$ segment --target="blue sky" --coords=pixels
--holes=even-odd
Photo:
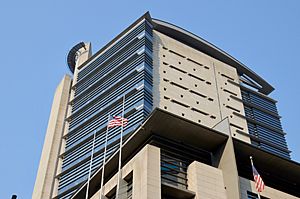
[[[299,80],[300,68],[299,64],[300,28],[300,0],[294,0],[284,1],[280,0],[264,1],[259,0],[239,1],[228,0],[202,1],[164,1],[160,0],[144,1],[99,1],[92,0],[88,1],[68,0],[35,1],[31,0],[23,1],[1,1],[0,14],[0,62],[1,76],[0,81],[1,89],[0,108],[1,112],[0,117],[0,155],[1,159],[0,170],[0,198],[8,198],[15,193],[21,198],[27,199],[31,197],[45,134],[54,92],[57,85],[65,73],[69,73],[66,63],[66,56],[71,47],[79,41],[91,41],[95,52],[148,10],[153,17],[167,21],[182,27],[209,41],[238,59],[271,83],[277,89],[270,95],[278,101],[278,107],[284,129],[287,133],[287,141],[294,160],[300,162],[300,151],[298,144],[300,137],[299,127],[300,97]]]

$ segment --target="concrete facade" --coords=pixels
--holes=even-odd
[[[241,101],[241,92],[238,85],[239,79],[236,69],[211,57],[157,31],[153,31],[154,39],[153,46],[154,50],[154,61],[153,65],[154,75],[154,86],[153,90],[154,100],[154,106],[165,110],[192,121],[206,126],[211,128],[225,118],[229,118],[232,136],[243,141],[250,143],[249,137],[242,134],[238,133],[237,129],[248,133],[247,124],[245,118],[236,116],[234,112],[245,116],[243,104]]]
[[[161,192],[160,169],[160,149],[154,146],[150,145],[146,145],[143,149],[128,162],[122,169],[122,179],[125,179],[127,176],[132,175],[132,199],[141,199],[139,198],[148,199],[161,199]],[[105,196],[115,188],[117,184],[117,174],[116,174],[104,185],[103,190]],[[123,190],[119,193],[123,196],[119,199],[123,199],[127,198],[126,193],[126,189],[121,189]],[[100,190],[90,199],[100,198]],[[123,186],[126,187],[126,182],[123,181]]]
[[[39,166],[36,180],[32,196],[32,199],[46,199],[51,198],[53,189],[53,183],[55,178],[56,170],[58,166],[58,156],[60,148],[61,138],[63,134],[65,127],[65,120],[69,98],[69,94],[71,83],[72,82],[71,77],[66,75],[62,80],[58,86],[55,93],[49,120],[43,148],[42,152]]]
[[[195,161],[189,165],[187,173],[188,173],[188,186],[189,190],[194,191],[196,194],[195,199],[226,199],[229,197],[227,197],[225,188],[223,180],[223,174],[222,170],[209,166],[205,164],[201,163]]]

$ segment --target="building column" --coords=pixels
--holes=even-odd
[[[207,198],[216,199],[227,199],[226,192],[224,185],[223,178],[223,174],[221,170],[205,164],[195,161],[189,165],[187,173],[188,181],[188,189],[194,192],[195,192],[196,196],[195,199],[209,199]]]
[[[240,199],[239,179],[234,149],[228,117],[224,119],[213,128],[218,131],[228,135],[228,138],[226,142],[223,146],[221,146],[214,152],[213,157],[213,165],[221,170],[222,170],[223,174],[224,183],[227,195],[227,198],[234,199]]]
[[[63,134],[66,114],[67,114],[67,110],[71,83],[71,77],[66,74],[58,86],[55,93],[52,106],[46,134],[43,148],[40,161],[35,184],[32,196],[32,199],[50,199],[54,190],[53,185],[53,180],[55,177],[58,159],[61,143],[61,139]]]

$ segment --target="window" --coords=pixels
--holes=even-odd
[[[248,199],[258,199],[258,195],[249,191],[247,191],[247,195]],[[263,196],[262,197],[261,195],[261,199],[271,199]]]
[[[132,178],[130,178],[127,182],[127,199],[132,199]]]
[[[187,162],[178,157],[171,156],[164,153],[161,153],[161,174],[162,182],[186,189],[187,187]]]

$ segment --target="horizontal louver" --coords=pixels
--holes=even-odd
[[[71,101],[72,109],[71,114],[67,119],[69,123],[69,129],[68,134],[64,137],[65,141],[65,151],[62,155],[63,160],[61,172],[58,176],[59,181],[58,192],[59,198],[70,198],[75,190],[87,179],[89,168],[93,139],[93,135],[96,131],[95,147],[92,168],[93,173],[102,165],[107,121],[108,114],[115,115],[120,115],[122,111],[122,96],[125,96],[125,115],[129,121],[128,125],[124,128],[124,136],[133,132],[139,126],[151,112],[153,103],[152,96],[152,28],[147,21],[143,21],[135,28],[127,33],[123,37],[79,71],[76,85],[72,87],[75,89],[75,98]],[[109,145],[107,158],[119,149],[120,127],[109,129],[108,144]]]
[[[242,90],[242,98],[244,103],[245,113],[247,120],[249,133],[252,137],[251,138],[251,143],[256,146],[269,152],[273,153],[282,157],[290,159],[290,157],[286,141],[278,114],[276,104],[272,101],[259,95],[253,93],[248,91]]]

